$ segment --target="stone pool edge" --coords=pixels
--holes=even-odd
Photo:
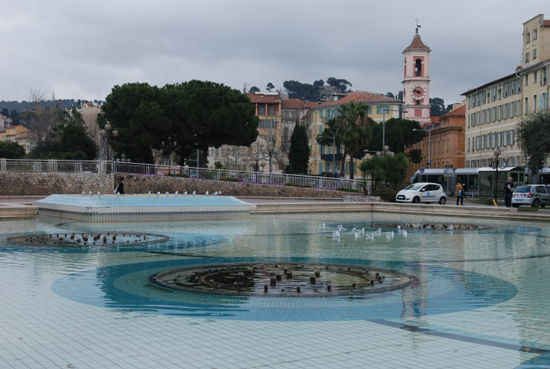
[[[250,215],[277,214],[320,213],[345,212],[388,213],[440,216],[498,219],[534,221],[550,221],[550,214],[538,212],[517,212],[515,208],[471,206],[461,206],[430,204],[403,204],[380,202],[366,202],[362,203],[346,202],[313,202],[302,200],[268,203],[256,202],[256,209],[250,211]],[[0,220],[15,219],[26,219],[38,217],[38,206],[12,203],[8,205],[0,205]]]

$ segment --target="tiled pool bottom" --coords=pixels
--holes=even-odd
[[[546,350],[550,349],[550,319],[547,314],[550,246],[550,232],[545,225],[519,223],[491,224],[492,229],[477,231],[409,231],[407,235],[379,236],[372,240],[355,236],[350,229],[366,227],[373,222],[403,222],[411,220],[392,215],[323,214],[317,215],[254,216],[248,220],[189,222],[147,225],[46,224],[32,221],[0,222],[0,232],[3,238],[19,233],[105,231],[113,230],[163,233],[171,237],[168,243],[133,247],[69,249],[38,246],[14,246],[0,240],[0,275],[3,281],[0,326],[0,368],[257,368],[362,367],[386,368],[515,368],[521,365],[548,365]],[[361,300],[331,299],[281,299],[246,301],[208,296],[168,296],[142,282],[151,271],[178,265],[245,260],[305,260],[360,263],[409,271],[422,281],[416,287]],[[338,240],[332,238],[332,231],[340,224],[347,228]],[[415,222],[449,221],[449,218],[415,218]]]

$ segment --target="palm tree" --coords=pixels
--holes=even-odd
[[[341,131],[339,128],[337,120],[333,118],[328,121],[324,130],[316,138],[317,143],[320,145],[331,146],[336,146],[333,149],[333,155],[336,155],[337,152],[339,152],[342,145],[342,138]]]
[[[374,121],[368,117],[367,110],[367,104],[350,102],[350,103],[339,107],[337,116],[335,118],[338,129],[341,133],[341,141],[344,147],[344,154],[342,160],[341,167],[342,173],[345,168],[345,161],[348,154],[350,157],[350,178],[354,179],[353,164],[353,158],[361,159],[364,155],[363,151],[369,142],[371,132],[370,128]]]

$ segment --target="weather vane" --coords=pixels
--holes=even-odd
[[[416,34],[418,34],[418,31],[420,27],[421,29],[421,25],[419,23],[419,19],[417,18],[415,19],[416,25]]]

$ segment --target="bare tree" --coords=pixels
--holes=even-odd
[[[31,111],[25,112],[28,124],[27,127],[29,131],[30,138],[33,144],[37,145],[45,140],[49,132],[61,118],[63,111],[59,105],[54,101],[48,104],[44,99],[44,92],[37,89],[31,89],[30,91]]]

